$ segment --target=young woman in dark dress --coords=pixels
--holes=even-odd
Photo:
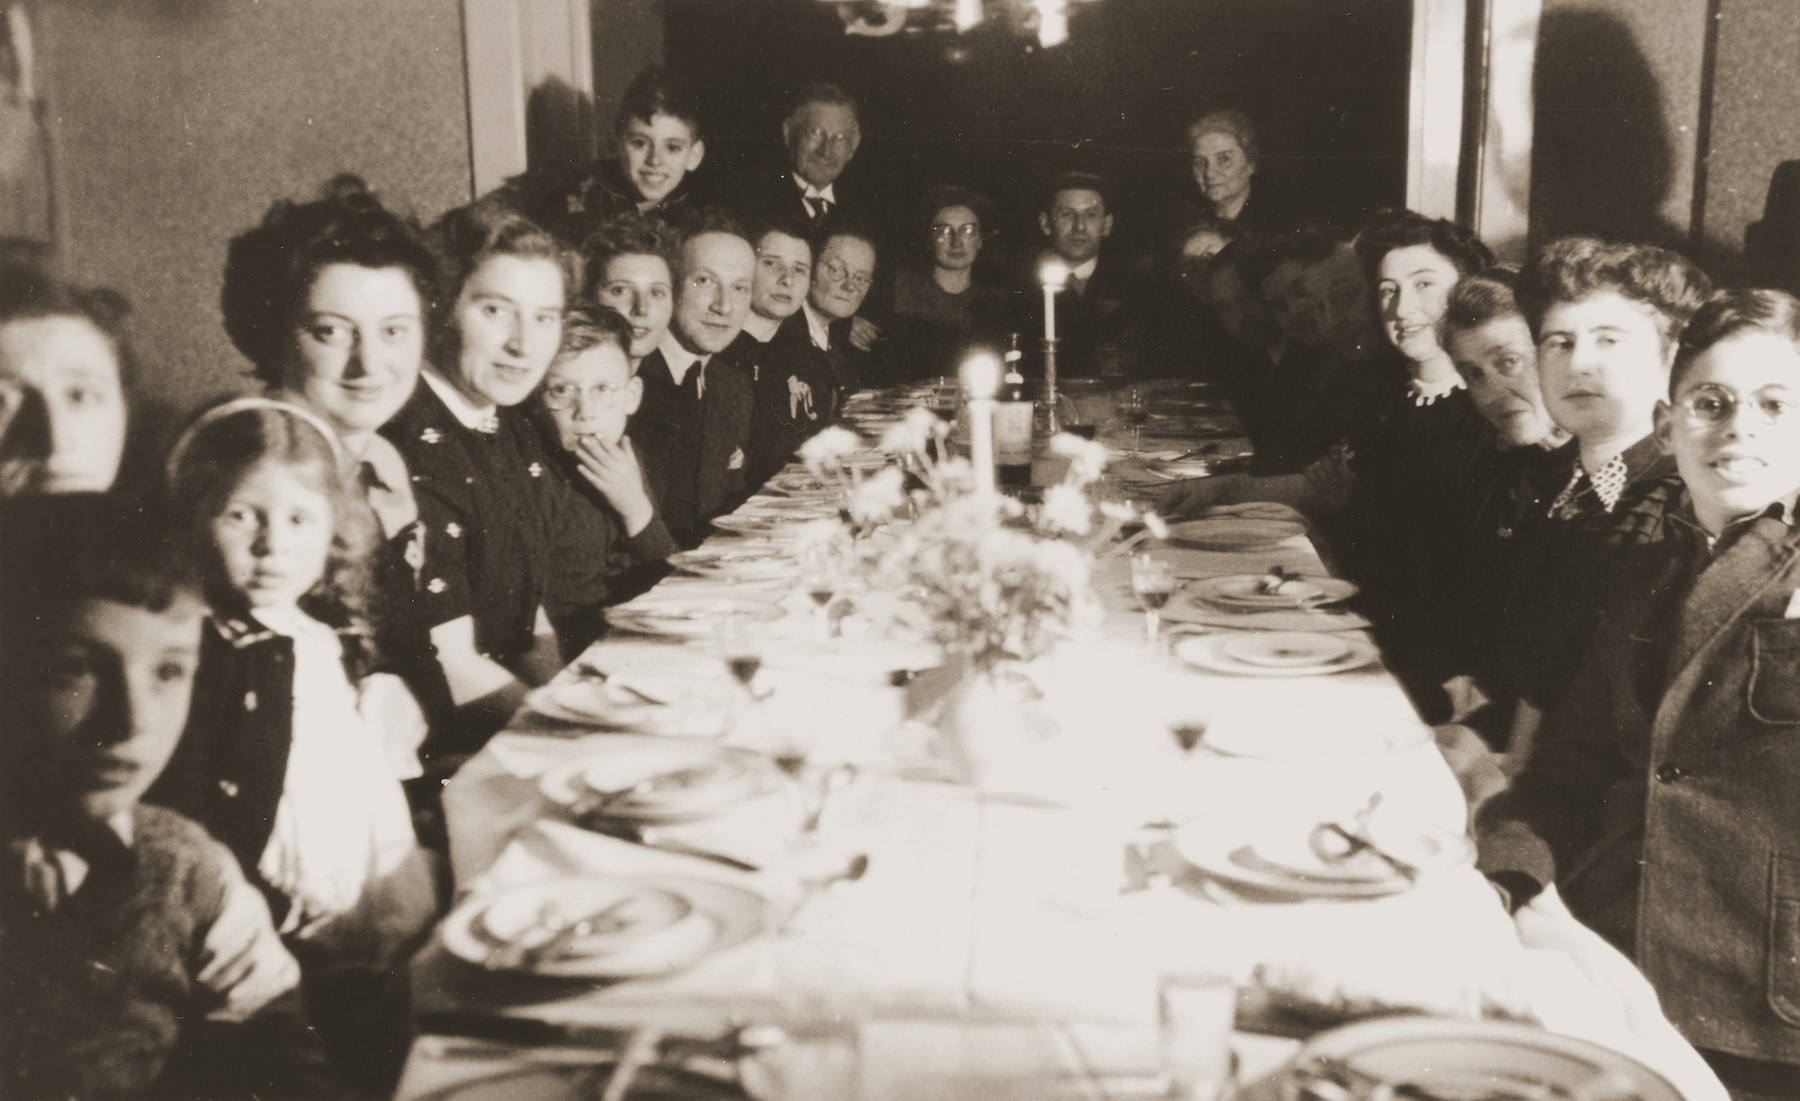
[[[530,414],[517,407],[536,390],[559,346],[567,295],[580,284],[578,260],[556,238],[521,216],[479,203],[448,214],[435,229],[450,269],[437,347],[415,394],[382,432],[407,459],[428,536],[421,601],[459,706],[487,721],[462,730],[458,744],[427,747],[438,752],[471,751],[514,712],[529,686],[545,681],[565,659],[555,643],[551,619],[582,616],[609,597],[609,579],[641,561],[662,557],[676,549],[658,517],[630,531],[586,503],[552,468],[554,460]]]

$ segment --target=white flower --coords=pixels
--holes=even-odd
[[[1162,517],[1153,511],[1147,511],[1144,515],[1143,520],[1147,529],[1154,538],[1161,540],[1167,539],[1169,534],[1168,526]]]
[[[1086,535],[1092,528],[1092,506],[1083,490],[1074,485],[1063,484],[1050,487],[1045,490],[1039,514],[1040,525],[1047,531],[1061,534]]]
[[[1136,510],[1127,502],[1115,500],[1100,500],[1097,506],[1102,515],[1109,519],[1123,523],[1133,522],[1137,517]]]
[[[890,466],[861,481],[850,494],[849,509],[852,520],[860,525],[889,519],[904,503],[904,474],[899,468]]]
[[[1104,444],[1067,433],[1058,433],[1049,441],[1052,454],[1070,459],[1069,477],[1079,484],[1087,484],[1101,477],[1110,452]]]
[[[897,455],[925,453],[934,430],[940,423],[937,417],[927,409],[915,407],[908,411],[904,418],[890,426],[884,434],[879,446],[884,453]]]
[[[811,473],[816,476],[841,468],[843,459],[861,448],[862,442],[861,437],[851,430],[836,426],[825,429],[801,445],[798,454]]]
[[[811,551],[823,548],[837,548],[846,536],[845,530],[839,521],[832,519],[817,519],[806,523],[797,531],[792,545],[797,556],[802,556]]]

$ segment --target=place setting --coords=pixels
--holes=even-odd
[[[671,594],[652,594],[607,610],[607,620],[613,627],[642,634],[694,639],[715,635],[723,622],[733,619],[758,623],[769,623],[781,618],[787,613],[778,603],[768,600],[719,594],[683,596]]]
[[[1370,641],[1342,630],[1322,631],[1259,630],[1212,633],[1184,637],[1175,645],[1174,654],[1189,665],[1205,671],[1247,677],[1300,677],[1336,674],[1365,668],[1379,663],[1380,653]]]
[[[1377,899],[1404,893],[1474,861],[1473,845],[1461,834],[1418,819],[1379,813],[1378,795],[1354,814],[1322,817],[1293,809],[1263,814],[1213,814],[1194,819],[1176,829],[1171,844],[1186,866],[1204,877],[1203,892],[1218,900],[1262,902],[1349,901]]]
[[[714,580],[750,583],[791,581],[799,576],[799,567],[783,548],[767,542],[747,540],[735,541],[713,540],[701,547],[671,555],[668,562],[684,573]]]

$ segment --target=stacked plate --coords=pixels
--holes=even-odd
[[[1280,1076],[1283,1101],[1312,1101],[1323,1098],[1384,1098],[1425,1097],[1454,1101],[1535,1101],[1566,1098],[1587,1101],[1679,1101],[1682,1095],[1666,1080],[1637,1061],[1589,1042],[1513,1022],[1405,1016],[1368,1020],[1322,1033],[1310,1039]]]
[[[1358,589],[1352,582],[1326,576],[1288,576],[1278,581],[1265,573],[1199,578],[1189,585],[1191,598],[1230,611],[1253,612],[1318,607],[1339,602],[1356,594]],[[1274,521],[1257,521],[1257,523],[1281,523]]]
[[[663,736],[716,737],[723,733],[741,692],[732,684],[720,679],[649,672],[613,673],[605,676],[576,670],[561,675],[527,695],[526,703],[535,713],[564,722]]]
[[[781,618],[786,610],[769,601],[729,596],[704,596],[653,595],[608,609],[607,619],[614,627],[646,634],[688,638],[708,637],[717,634],[720,624],[727,619],[735,618],[747,622],[768,622]]]
[[[725,545],[715,542],[673,555],[667,561],[682,571],[693,575],[727,581],[749,582],[790,580],[799,577],[799,565],[781,549],[766,543],[746,542],[741,545],[729,545],[732,541],[726,541]]]
[[[548,769],[539,779],[539,793],[572,818],[596,816],[653,825],[696,821],[718,816],[751,800],[783,789],[783,776],[767,758],[750,751],[703,742],[624,737],[607,741],[606,748]]]
[[[1362,833],[1367,843],[1343,841],[1342,836],[1330,833],[1330,824],[1302,814],[1286,814],[1247,818],[1241,815],[1215,815],[1192,821],[1176,832],[1173,846],[1187,864],[1239,895],[1276,901],[1368,899],[1403,893],[1423,879],[1466,865],[1474,859],[1473,846],[1460,834],[1423,822],[1375,816]]]
[[[708,954],[744,942],[764,929],[766,901],[749,890],[713,880],[667,876],[637,878],[611,877],[560,877],[471,897],[447,916],[441,932],[444,947],[456,957],[485,967],[569,979],[624,979],[672,973],[689,967]]]
[[[1340,673],[1373,665],[1380,657],[1374,645],[1355,635],[1338,632],[1295,631],[1260,631],[1215,634],[1186,638],[1176,645],[1176,656],[1202,670],[1243,676],[1294,677]]]
[[[844,488],[834,479],[822,479],[806,471],[794,471],[773,476],[764,486],[768,491],[795,498],[822,498],[835,502]]]

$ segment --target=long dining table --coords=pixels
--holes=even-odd
[[[1551,891],[1513,917],[1467,857],[1468,802],[1442,752],[1348,610],[1321,631],[1357,656],[1321,676],[1245,675],[1218,642],[1246,636],[1190,591],[1275,567],[1316,578],[1328,572],[1301,523],[1273,544],[1234,550],[1173,540],[1161,549],[1178,576],[1159,643],[1148,642],[1125,554],[1101,551],[1091,572],[1104,616],[1035,667],[1026,747],[979,785],[956,773],[931,722],[936,649],[892,626],[893,593],[845,583],[822,609],[794,537],[816,513],[771,490],[751,498],[689,564],[613,615],[624,626],[593,644],[451,780],[443,796],[459,908],[414,963],[416,1040],[398,1097],[576,1096],[560,1069],[616,1047],[673,1059],[682,1042],[770,1101],[1113,1098],[1166,1096],[1159,988],[1172,976],[1218,976],[1236,991],[1230,1044],[1241,1098],[1286,1096],[1282,1068],[1323,1020],[1380,1005],[1457,1017],[1510,1016],[1641,1059],[1693,1100],[1725,1096],[1630,963],[1569,917]],[[718,907],[714,944],[673,966],[560,979],[483,965],[467,947],[484,901],[567,880],[698,883]],[[1438,838],[1431,874],[1378,897],[1292,897],[1203,870],[1259,836],[1376,816]],[[653,771],[722,748],[783,765],[748,798],[631,834],[583,828],[583,812],[635,754]],[[1165,473],[1151,457],[1234,453],[1228,414],[1204,387],[1176,387],[1158,407],[1190,411],[1126,437],[1100,392],[1083,398],[1101,436],[1123,452],[1107,480],[1115,494],[1140,497]],[[870,437],[917,391],[864,396],[849,412]],[[771,1064],[751,1040],[771,1026],[803,1060]],[[748,686],[732,676],[732,660],[761,659]],[[508,1075],[550,1067],[534,1094]],[[1203,728],[1197,747],[1172,735]],[[604,713],[584,722],[584,699]]]

